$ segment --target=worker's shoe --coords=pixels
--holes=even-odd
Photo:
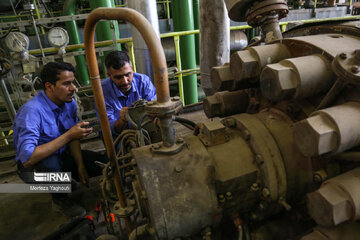
[[[70,218],[80,217],[84,217],[86,214],[86,210],[82,207],[74,202],[67,196],[62,196],[64,197],[53,197],[52,202],[52,206],[55,211],[63,213],[65,215]]]

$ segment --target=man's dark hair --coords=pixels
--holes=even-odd
[[[109,69],[111,67],[115,69],[119,69],[121,68],[127,63],[131,64],[130,58],[127,52],[123,51],[112,51],[106,56],[105,63],[106,68]]]
[[[56,81],[59,80],[58,75],[62,73],[61,72],[65,71],[69,71],[74,73],[75,76],[75,69],[73,65],[69,63],[65,62],[48,62],[42,69],[41,74],[41,78],[43,86],[43,89],[45,89],[45,84],[46,82],[50,82],[51,84],[56,85]]]

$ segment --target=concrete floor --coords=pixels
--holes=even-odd
[[[0,240],[39,240],[44,238],[70,221],[63,214],[53,211],[52,207],[50,194],[37,193],[31,194],[10,194],[0,193]],[[95,209],[95,203],[102,198],[100,190],[99,183],[101,176],[90,179],[90,189],[77,183],[77,186],[70,195],[72,199],[86,209],[88,215],[96,216]],[[15,171],[12,160],[0,162],[0,183],[22,183]],[[190,113],[181,114],[180,117],[194,121],[196,123],[201,122],[207,119],[203,111],[200,110]],[[99,151],[104,150],[104,146],[101,140],[97,139],[82,144],[82,148],[92,150]],[[182,137],[193,132],[176,122],[174,122],[177,137]],[[107,233],[103,217],[102,217],[98,224],[95,220],[96,232],[96,236]],[[118,231],[118,227],[115,225],[115,231]]]

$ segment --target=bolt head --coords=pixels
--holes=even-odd
[[[339,55],[341,59],[346,59],[347,58],[347,54],[346,53],[342,53]]]
[[[335,187],[330,183],[324,185],[318,190],[307,195],[307,207],[310,214],[313,219],[320,225],[326,227],[332,227],[337,225],[352,218],[352,214],[353,210],[349,200],[345,197],[343,193],[341,192]]]
[[[330,120],[326,118],[326,115],[320,113],[309,118],[296,123],[294,126],[294,140],[297,147],[303,155],[307,157],[320,155],[334,151],[337,149],[337,140],[336,127]]]
[[[226,64],[221,66],[216,66],[211,69],[210,75],[211,79],[212,87],[215,91],[219,91],[232,90],[234,83],[234,78],[231,73],[229,64]]]
[[[259,185],[257,183],[253,183],[250,189],[252,191],[258,191],[259,189]]]
[[[176,172],[179,173],[183,171],[183,168],[180,166],[176,166],[175,169]]]
[[[220,99],[218,99],[216,95],[212,95],[214,96],[210,96],[204,99],[203,104],[204,111],[207,117],[210,118],[221,115],[222,111],[222,103]]]
[[[356,65],[355,65],[351,67],[351,72],[356,74],[357,73],[360,71],[360,67]]]
[[[295,72],[289,64],[285,60],[278,63],[270,64],[265,67],[261,73],[260,78],[260,84],[261,90],[264,96],[269,99],[273,101],[278,101],[293,98],[296,91],[297,85],[297,76]]]
[[[271,197],[270,190],[268,188],[264,188],[263,187],[262,192],[263,197],[267,199]]]
[[[239,81],[243,81],[246,79],[252,78],[257,76],[260,69],[258,59],[256,55],[253,51],[247,50],[242,50],[244,51],[239,51],[232,54],[230,60],[230,68],[231,72],[235,79]]]
[[[225,195],[227,200],[233,199],[232,198],[232,193],[231,192],[227,192],[226,195]]]
[[[218,197],[218,199],[220,203],[224,203],[225,201],[225,196],[223,194],[219,194]]]

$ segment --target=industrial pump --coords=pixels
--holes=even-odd
[[[135,214],[143,219],[142,225],[131,232],[130,239],[146,235],[151,239],[298,239],[306,240],[317,239],[356,239],[360,234],[360,227],[356,221],[360,216],[360,170],[358,166],[360,153],[357,149],[360,142],[360,87],[360,21],[336,22],[299,26],[284,33],[280,32],[279,21],[289,12],[284,0],[268,0],[259,2],[235,0],[226,0],[226,4],[231,20],[246,21],[252,26],[261,28],[263,34],[260,41],[255,42],[244,50],[233,53],[228,64],[212,68],[211,77],[213,89],[218,92],[205,99],[203,105],[205,113],[211,119],[196,125],[194,134],[175,139],[172,124],[173,116],[182,107],[178,97],[170,98],[164,89],[157,88],[165,81],[155,80],[159,100],[145,103],[145,110],[148,116],[160,118],[162,141],[149,145],[141,144],[125,154],[120,160],[131,179],[132,194],[116,203],[113,211],[129,222]],[[156,69],[163,69],[153,60]],[[147,43],[152,44],[142,33]],[[158,79],[163,77],[159,72]]]

